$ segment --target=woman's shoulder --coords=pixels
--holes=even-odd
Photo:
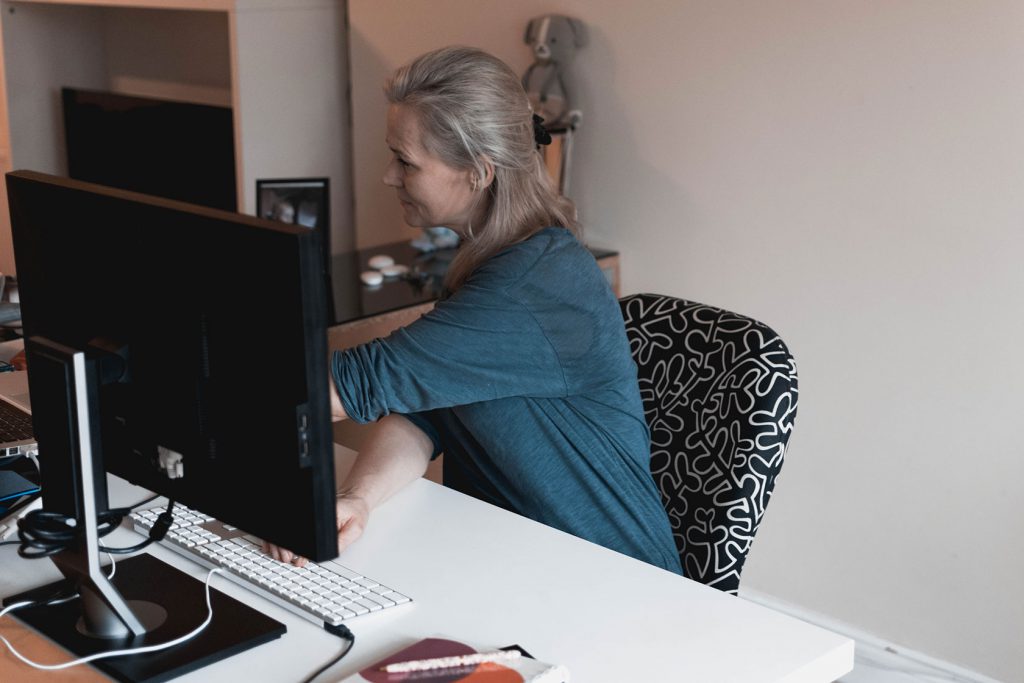
[[[477,269],[472,279],[511,284],[529,276],[534,271],[540,268],[559,270],[560,264],[564,265],[589,254],[586,249],[568,229],[554,226],[542,229],[523,241],[510,245],[490,258]]]

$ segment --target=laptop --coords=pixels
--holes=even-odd
[[[38,447],[32,428],[27,372],[0,372],[0,540],[8,540],[17,530],[17,518],[41,506],[39,474],[32,459],[23,456],[38,454]]]
[[[0,377],[0,466],[22,456],[38,453],[38,445],[35,439],[32,425],[27,372],[1,372]]]

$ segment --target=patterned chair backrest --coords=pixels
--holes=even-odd
[[[741,570],[771,495],[797,411],[798,389],[796,366],[785,344],[774,331],[758,321],[720,309],[667,296],[637,294],[619,300],[632,353],[638,368],[639,386],[652,441],[651,469],[667,509],[685,576],[733,594],[737,593]]]

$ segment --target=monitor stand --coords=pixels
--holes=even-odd
[[[148,609],[166,613],[166,619],[156,628],[136,637],[100,638],[83,634],[81,599],[55,605],[19,609],[12,614],[42,634],[53,640],[76,658],[106,651],[163,643],[188,633],[201,623],[207,614],[203,581],[193,578],[146,553],[118,562],[112,584],[145,621]],[[157,682],[171,679],[282,636],[287,631],[283,624],[211,587],[212,621],[199,635],[180,645],[157,652],[100,659],[90,663],[115,680],[126,682]],[[67,579],[6,599],[5,604],[27,600],[43,600],[74,591],[74,581]],[[164,603],[163,608],[153,603],[154,598]]]
[[[204,584],[150,556],[142,555],[119,562],[112,580],[100,563],[97,511],[107,509],[106,478],[94,429],[96,424],[95,399],[99,377],[97,365],[83,352],[35,336],[28,340],[33,368],[32,387],[42,399],[34,402],[33,420],[48,427],[39,433],[62,434],[69,453],[58,453],[59,447],[44,455],[43,484],[44,509],[71,507],[81,531],[75,542],[51,558],[66,579],[4,600],[5,605],[28,600],[45,602],[76,593],[77,598],[57,604],[21,608],[12,613],[79,658],[98,653],[165,643],[188,633],[205,620],[207,614]],[[119,681],[164,681],[284,635],[285,625],[217,591],[211,590],[212,622],[195,638],[162,651],[98,659],[94,665]],[[64,494],[49,502],[46,494]],[[55,488],[48,487],[48,473]]]

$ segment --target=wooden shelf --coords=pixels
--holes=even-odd
[[[0,171],[27,169],[58,175],[67,175],[59,89],[69,87],[233,107],[238,205],[240,212],[254,214],[257,178],[330,177],[331,245],[341,250],[352,249],[351,146],[348,117],[348,59],[345,3],[341,0],[0,0]],[[0,189],[0,272],[15,271],[6,198]]]

